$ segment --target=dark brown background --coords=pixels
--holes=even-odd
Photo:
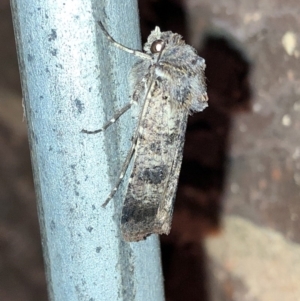
[[[185,153],[171,235],[162,237],[162,248],[167,300],[213,300],[217,301],[242,300],[297,300],[300,295],[300,219],[300,140],[299,136],[300,122],[300,46],[299,24],[300,6],[297,0],[282,1],[278,0],[245,1],[229,0],[172,0],[140,0],[141,28],[144,40],[156,24],[163,30],[171,30],[182,34],[188,43],[192,44],[206,60],[209,101],[210,106],[207,110],[190,118],[186,140]],[[2,0],[0,4],[0,301],[19,301],[47,300],[35,201],[31,172],[26,127],[23,117],[19,79],[9,4],[8,0]]]

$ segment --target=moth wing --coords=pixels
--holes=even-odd
[[[177,134],[176,140],[173,144],[173,146],[169,152],[172,152],[169,162],[170,164],[170,171],[168,174],[168,179],[165,184],[163,198],[158,210],[156,217],[156,224],[161,227],[160,234],[163,233],[167,234],[170,232],[171,224],[173,213],[174,203],[176,196],[178,181],[179,176],[182,162],[183,150],[185,139],[185,135],[188,115],[187,114],[178,122],[180,131]]]
[[[122,233],[125,240],[130,241],[137,241],[152,233],[162,234],[163,233],[169,233],[173,210],[173,203],[175,199],[177,187],[177,182],[181,166],[182,156],[188,112],[184,110],[178,110],[171,99],[166,99],[161,95],[150,95],[146,100],[143,114],[139,126],[139,131],[132,171],[122,211],[121,224]]]

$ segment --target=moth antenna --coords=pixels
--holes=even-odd
[[[118,48],[124,51],[134,55],[140,58],[144,59],[151,60],[151,56],[150,55],[140,51],[131,49],[121,44],[114,40],[112,36],[109,34],[101,21],[99,21],[97,22],[103,32],[109,41],[113,44]]]

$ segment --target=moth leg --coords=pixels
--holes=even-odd
[[[99,21],[97,22],[103,32],[107,38],[113,45],[122,50],[134,55],[143,59],[146,59],[151,60],[151,56],[143,52],[136,50],[131,49],[119,43],[112,38],[105,28],[101,21]]]
[[[123,165],[117,182],[106,200],[101,206],[105,208],[106,206],[109,202],[114,196],[119,186],[123,180],[124,176],[132,158],[133,154],[134,154],[137,141],[137,138],[133,140],[131,147],[128,153]]]
[[[117,111],[113,117],[107,122],[104,125],[101,129],[96,130],[92,131],[86,130],[84,129],[80,131],[87,134],[96,134],[105,130],[112,124],[116,122],[126,111],[130,109],[133,104],[133,101],[130,101],[129,103],[124,106],[124,107]]]

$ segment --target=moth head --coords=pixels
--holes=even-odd
[[[185,45],[185,43],[181,35],[172,33],[171,31],[161,32],[160,28],[156,26],[154,30],[152,31],[148,37],[147,41],[144,46],[144,51],[147,53],[151,54],[155,54],[160,52],[165,48],[169,46],[176,46]]]

